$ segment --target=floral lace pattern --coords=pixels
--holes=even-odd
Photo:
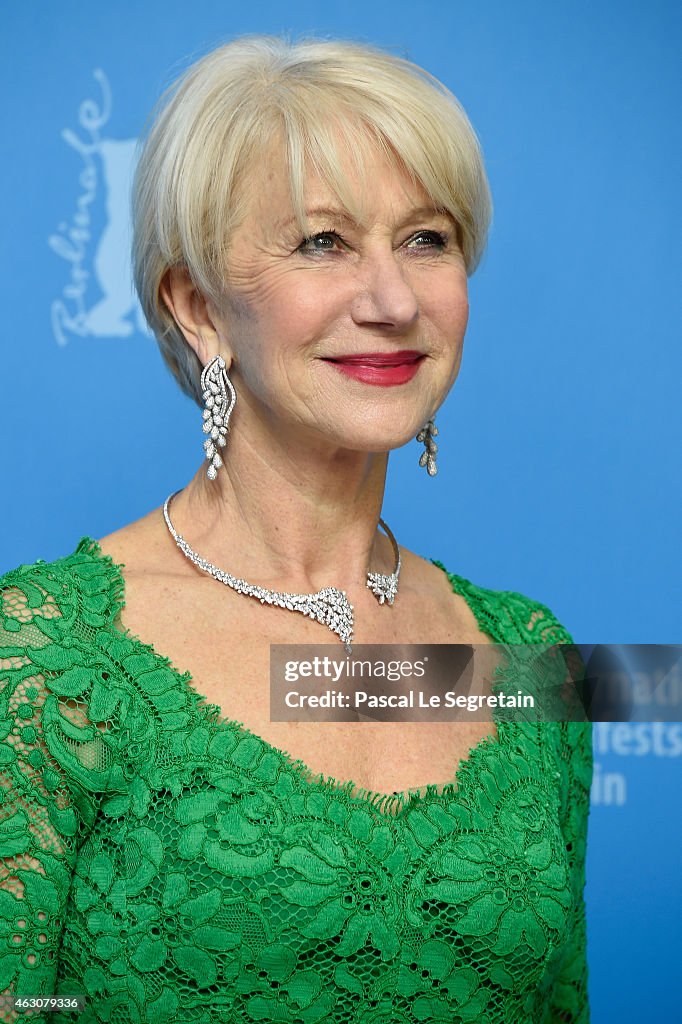
[[[166,659],[114,625],[123,603],[123,577],[94,541],[84,537],[73,554],[54,563],[18,567],[0,581],[0,1021],[20,1019],[13,997],[83,993],[87,1002],[78,1022],[196,1024],[276,1022],[351,1024],[585,1024],[589,1021],[583,892],[586,828],[592,767],[590,723],[497,723],[498,737],[480,741],[460,765],[453,785],[393,800],[318,777],[207,703]],[[482,629],[496,642],[516,644],[572,643],[547,607],[515,593],[486,590],[450,573],[450,584],[468,601]],[[73,1010],[37,1016],[57,1024],[74,1021]]]

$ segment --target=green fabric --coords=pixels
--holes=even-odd
[[[87,1010],[46,1014],[51,1024],[79,1023],[212,1024],[217,1021],[358,1024],[519,1024],[588,1021],[584,900],[584,864],[592,757],[590,723],[514,723],[497,720],[498,736],[479,742],[446,790],[386,798],[320,778],[208,704],[167,659],[115,626],[124,598],[121,571],[86,537],[72,555],[53,563],[19,567],[0,579],[0,992],[19,995],[86,994]],[[451,574],[451,586],[468,602],[484,632],[495,642],[514,644],[572,643],[549,609],[517,593],[486,590]]]

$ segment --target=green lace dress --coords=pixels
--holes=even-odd
[[[13,996],[84,995],[86,1010],[39,1012],[38,1019],[52,1022],[182,1024],[285,1022],[289,1024],[532,1024],[588,1021],[584,885],[584,860],[592,760],[590,723],[497,723],[498,736],[478,742],[446,788],[388,798],[317,776],[210,705],[164,657],[115,625],[125,597],[121,571],[86,537],[71,556],[21,567],[0,578],[0,1006],[0,1021],[19,1019]],[[460,576],[448,575],[453,587],[468,602],[484,632],[497,643],[524,644],[572,642],[547,608],[518,594],[481,589]]]

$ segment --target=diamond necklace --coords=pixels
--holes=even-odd
[[[354,627],[353,610],[345,592],[333,587],[326,587],[313,594],[296,594],[269,590],[233,576],[200,556],[174,528],[169,513],[170,503],[179,491],[168,496],[163,507],[164,520],[171,535],[184,555],[200,569],[238,593],[258,599],[263,604],[267,604],[298,612],[325,625],[341,639],[348,654],[352,654],[353,631]],[[379,518],[379,523],[391,542],[396,560],[394,571],[390,575],[378,573],[367,572],[367,587],[371,589],[380,603],[393,605],[397,593],[401,559],[398,545],[394,536],[385,522]]]

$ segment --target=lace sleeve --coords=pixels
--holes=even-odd
[[[0,579],[0,934],[0,1021],[7,1022],[35,1015],[36,1011],[15,1009],[15,998],[54,995],[58,955],[71,876],[77,851],[93,816],[93,799],[65,768],[60,751],[66,748],[65,738],[71,735],[79,763],[88,764],[88,742],[80,745],[76,740],[89,738],[90,752],[101,736],[92,728],[84,727],[82,705],[68,699],[69,681],[74,684],[74,669],[68,667],[68,650],[49,642],[61,614],[58,602],[60,587],[58,579],[44,572],[33,575],[27,566]]]
[[[547,606],[516,593],[508,594],[514,618],[520,627],[520,638],[525,644],[561,644],[566,667],[566,686],[558,691],[560,708],[551,728],[558,739],[556,746],[557,785],[561,794],[560,823],[564,838],[572,897],[569,933],[561,952],[561,957],[549,999],[549,1024],[589,1024],[588,973],[587,954],[585,889],[585,866],[590,794],[593,770],[592,723],[584,720],[586,715],[574,683],[582,678],[584,667],[580,653],[569,633]]]
[[[555,1024],[589,1024],[588,975],[585,901],[584,897],[586,844],[593,762],[591,723],[565,722],[559,726],[562,733],[560,771],[563,791],[568,794],[561,811],[561,823],[569,866],[570,884],[573,895],[569,938],[566,942],[562,962],[550,999],[550,1021]]]

